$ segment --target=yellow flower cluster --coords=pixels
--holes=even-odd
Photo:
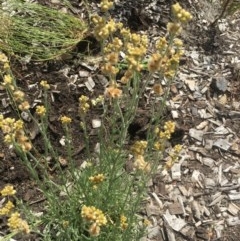
[[[113,7],[113,2],[108,0],[102,0],[100,4],[101,11],[106,12]]]
[[[36,108],[36,114],[42,117],[45,116],[46,112],[46,108],[42,105],[38,106]]]
[[[110,19],[106,20],[105,18],[98,15],[96,15],[92,17],[92,21],[94,24],[94,28],[93,33],[97,40],[106,40],[106,39],[120,28],[122,28],[122,23],[117,23],[112,19]]]
[[[103,95],[99,95],[96,99],[91,99],[91,103],[94,107],[95,106],[98,104],[103,104],[104,100],[104,96]]]
[[[20,214],[17,212],[13,212],[14,206],[14,204],[10,201],[9,201],[3,206],[5,207],[0,208],[0,216],[9,216],[7,224],[11,230],[11,231],[24,232],[27,234],[30,233],[30,229],[29,226],[26,221],[21,218],[20,219]],[[12,185],[6,185],[0,192],[1,196],[13,196],[16,192]]]
[[[108,87],[105,89],[105,96],[109,98],[114,98],[112,99],[120,98],[122,94],[122,90],[118,88],[113,85]]]
[[[6,55],[1,52],[0,53],[0,62],[3,63],[8,63],[8,59]]]
[[[162,37],[157,41],[155,46],[156,48],[156,52],[152,54],[151,58],[149,59],[148,66],[148,70],[153,73],[154,72],[159,72],[167,78],[172,78],[175,76],[179,63],[180,59],[184,52],[182,48],[183,44],[181,40],[175,37],[182,32],[182,25],[192,19],[191,14],[185,10],[177,3],[172,6],[172,11],[176,21],[167,23],[167,37]]]
[[[182,23],[185,23],[191,20],[192,19],[192,15],[187,11],[181,7],[179,3],[175,3],[177,4],[172,5],[172,12],[176,19]]]
[[[11,196],[16,194],[16,191],[12,185],[6,185],[0,192],[1,195],[4,196]]]
[[[160,131],[159,134],[160,138],[163,139],[169,139],[171,138],[171,134],[174,133],[175,129],[175,123],[171,121],[167,121],[164,125],[164,131]]]
[[[100,228],[101,226],[105,226],[107,223],[107,219],[103,212],[99,209],[98,209],[93,206],[85,206],[85,204],[82,208],[81,213],[82,218],[89,222],[90,222],[91,225],[89,229],[89,232],[91,236],[98,236],[100,233]]]
[[[148,142],[147,144],[147,141],[136,141],[131,147],[131,149],[130,149],[133,154],[136,155],[143,155],[147,146]]]
[[[122,34],[124,42],[124,47],[126,50],[126,56],[125,58],[128,64],[128,68],[125,73],[121,80],[122,83],[127,83],[133,76],[135,71],[139,72],[143,69],[143,65],[142,63],[146,54],[148,46],[148,39],[146,35],[144,35],[133,33],[132,35],[128,29],[124,28],[119,32]]]
[[[3,67],[4,72],[3,77],[3,82],[2,84],[5,89],[10,92],[10,94],[18,106],[19,109],[23,111],[26,110],[28,110],[30,107],[29,103],[25,99],[25,94],[16,87],[15,82],[12,76],[10,69],[8,58],[4,54],[0,53],[0,64],[2,63],[4,64]]]
[[[152,55],[148,63],[148,70],[153,73],[154,72],[162,72],[165,77],[170,78],[174,77],[178,67],[180,59],[183,54],[183,50],[181,49],[179,39],[175,42],[172,42],[177,44],[171,47],[167,46],[168,49],[164,51],[162,50],[166,47],[161,46],[157,41],[156,46],[156,50],[157,48],[158,52],[153,54]]]
[[[89,181],[91,181],[91,183],[96,184],[98,184],[104,181],[105,179],[105,175],[101,173],[102,174],[98,174],[94,176],[89,177]]]
[[[69,124],[73,121],[72,120],[71,118],[66,116],[62,116],[60,119],[60,120],[62,123],[63,124]]]
[[[47,81],[43,80],[40,82],[40,85],[46,90],[50,89],[50,86]]]
[[[86,114],[90,107],[90,104],[88,103],[89,101],[89,97],[82,95],[83,96],[79,97],[79,109],[80,115],[85,114]]]
[[[8,223],[7,224],[12,231],[19,231],[17,232],[21,231],[27,234],[30,233],[30,229],[28,223],[20,217],[20,213],[16,212],[12,213],[8,220]]]
[[[4,119],[3,115],[0,115],[0,127],[5,136],[4,137],[4,141],[8,144],[18,144],[22,151],[27,152],[31,150],[32,146],[25,134],[24,130],[23,129],[23,123],[21,120],[17,120],[17,121],[13,118],[6,118]]]
[[[166,140],[170,139],[172,134],[174,133],[175,129],[175,123],[171,121],[167,121],[164,125],[163,131],[159,131],[161,130],[158,128],[156,128],[155,133],[158,137],[158,139],[154,144],[154,148],[157,150],[163,151],[165,147],[165,144]]]
[[[3,208],[0,208],[0,216],[6,215],[10,215],[9,214],[13,209],[14,208],[14,204],[10,201],[8,201]]]
[[[148,163],[144,160],[144,156],[142,155],[138,155],[134,156],[134,161],[133,165],[136,169],[146,171],[144,172],[149,172],[151,169],[150,164]]]
[[[133,164],[136,169],[146,171],[144,172],[149,172],[151,168],[150,169],[150,164],[145,161],[144,158],[144,154],[147,147],[147,142],[145,141],[136,141],[130,149],[134,156],[134,162]]]
[[[173,165],[178,159],[180,153],[182,149],[182,145],[176,144],[178,145],[175,145],[169,154],[168,160],[167,161],[165,165],[166,168],[169,169],[173,166]]]
[[[123,44],[122,40],[117,37],[114,37],[112,41],[107,44],[104,49],[104,59],[105,63],[103,65],[101,69],[103,73],[108,75],[111,77],[112,74],[113,76],[117,74],[119,70],[116,66],[119,60],[119,55],[122,48]]]
[[[127,229],[128,225],[127,221],[127,217],[126,216],[122,214],[120,217],[120,228],[123,230]]]

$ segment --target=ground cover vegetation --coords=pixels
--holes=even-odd
[[[182,42],[178,37],[183,27],[193,17],[177,3],[172,6],[172,22],[167,23],[167,31],[165,36],[160,36],[156,43],[153,54],[147,58],[147,52],[150,40],[144,35],[133,33],[120,22],[115,22],[107,10],[113,7],[113,1],[103,0],[100,5],[101,15],[94,15],[91,19],[92,25],[89,29],[101,44],[102,62],[101,72],[110,80],[103,94],[92,100],[84,95],[79,96],[79,103],[78,114],[80,119],[79,126],[84,134],[80,138],[84,138],[86,148],[85,159],[80,167],[76,165],[73,153],[71,125],[72,120],[70,116],[58,116],[64,133],[65,156],[59,154],[49,134],[50,91],[52,87],[46,80],[42,80],[39,84],[42,89],[43,95],[43,102],[34,107],[27,99],[23,90],[18,87],[17,79],[13,75],[8,56],[18,51],[8,41],[11,51],[4,47],[0,55],[2,86],[7,92],[13,108],[16,114],[16,118],[0,115],[0,127],[4,137],[4,141],[11,151],[15,152],[21,161],[27,168],[32,178],[45,197],[44,209],[41,215],[37,215],[25,204],[15,197],[16,189],[10,184],[1,189],[0,215],[5,218],[9,230],[2,240],[8,240],[14,236],[23,237],[31,232],[37,234],[41,240],[105,240],[139,240],[144,234],[149,221],[138,213],[146,194],[146,185],[149,179],[156,171],[163,158],[167,156],[168,162],[162,163],[161,168],[167,171],[178,159],[183,146],[179,145],[167,148],[166,144],[175,130],[175,123],[171,121],[163,121],[163,113],[170,86],[174,82],[180,59],[184,52]],[[153,85],[154,99],[150,113],[150,126],[144,139],[135,141],[129,148],[128,129],[136,115],[137,108],[146,88],[150,84],[152,74],[159,74],[159,82]],[[98,130],[98,143],[93,154],[91,150],[87,122],[87,116],[90,110],[97,107],[102,108],[101,125]],[[40,152],[29,136],[29,133],[22,117],[24,112],[38,127],[44,148]],[[53,179],[49,173],[49,163],[56,169],[57,177]],[[133,168],[129,172],[125,167],[128,160],[132,160]],[[162,81],[166,83],[166,89],[162,89]],[[32,49],[28,49],[29,53],[37,53]],[[13,33],[11,41],[16,40]],[[47,46],[48,51],[52,50],[51,46]],[[80,37],[85,28],[80,30]],[[42,59],[48,58],[45,54]]]
[[[75,17],[72,15],[34,3],[30,3],[26,1],[12,0],[8,1],[0,1],[2,7],[0,10],[0,16],[1,22],[4,22],[0,29],[1,40],[0,45],[0,49],[11,56],[15,56],[15,58],[21,58],[28,62],[31,60],[38,61],[44,61],[51,59],[55,59],[73,48],[84,36],[87,25],[79,18]]]

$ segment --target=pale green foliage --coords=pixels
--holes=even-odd
[[[55,58],[68,51],[80,41],[82,40],[86,27],[85,23],[81,20],[69,14],[66,14],[58,10],[51,9],[40,4],[24,2],[19,0],[9,0],[4,2],[0,0],[0,20],[6,24],[0,27],[1,42],[0,43],[0,50],[6,51],[8,54],[40,61]]]

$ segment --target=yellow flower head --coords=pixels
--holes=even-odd
[[[92,223],[96,223],[99,227],[107,224],[107,219],[103,212],[99,209],[98,209],[93,206],[87,206],[83,205],[81,212],[81,215],[83,219]]]
[[[36,110],[37,115],[42,116],[44,116],[46,113],[46,108],[43,106],[38,106],[37,105]]]
[[[180,153],[182,149],[182,145],[178,144],[176,145],[175,145],[173,149],[174,149],[175,153],[179,154]]]
[[[32,148],[32,144],[29,142],[26,142],[22,143],[21,147],[23,151],[23,152],[27,152],[31,150]]]
[[[123,231],[124,230],[128,227],[127,218],[126,216],[122,214],[120,217],[120,227]]]
[[[153,86],[153,90],[155,94],[160,95],[160,96],[164,94],[164,92],[161,84],[156,84]]]
[[[26,110],[28,110],[30,107],[30,105],[28,101],[23,101],[22,103],[18,105],[18,108],[23,111]]]
[[[13,187],[12,185],[6,185],[0,192],[2,196],[11,196],[15,194],[16,192],[16,191]]]
[[[95,237],[99,236],[101,230],[99,226],[100,225],[95,224],[97,223],[92,223],[88,231],[90,235],[91,236]]]
[[[171,134],[174,133],[175,129],[175,123],[171,121],[167,121],[164,125],[164,129],[165,131],[169,131]]]
[[[89,110],[90,106],[88,102],[89,101],[89,97],[82,95],[83,96],[79,97],[79,109],[80,113],[84,113],[84,114]]]
[[[101,230],[99,226],[95,223],[93,223],[90,227],[88,231],[91,236],[96,237],[99,235]]]
[[[162,53],[167,49],[168,45],[168,43],[165,37],[161,37],[156,43],[156,47],[158,51]]]
[[[141,170],[147,172],[149,172],[151,169],[150,164],[146,162],[145,161],[143,156],[141,155],[137,155],[135,158],[134,164],[133,164],[136,169]]]
[[[14,130],[18,131],[23,130],[23,126],[24,124],[22,120],[18,120],[14,123],[13,127],[14,125]]]
[[[100,4],[101,11],[105,12],[109,10],[113,7],[113,2],[108,0],[102,0]]]
[[[111,87],[106,88],[105,92],[105,96],[111,98],[117,98],[121,97],[122,93],[122,92],[123,91],[118,88],[113,86],[109,86]]]
[[[181,39],[177,38],[175,38],[174,41],[173,41],[175,46],[178,47],[178,48],[183,46],[183,43]]]
[[[151,223],[146,217],[143,222],[145,226],[150,226],[151,224]]]
[[[132,145],[131,150],[131,152],[135,155],[143,155],[148,143],[146,142],[148,141],[137,141]]]
[[[7,215],[11,212],[14,207],[14,204],[10,201],[8,201],[3,208],[0,209],[0,216],[3,215]]]
[[[0,62],[5,63],[9,62],[8,61],[8,59],[6,55],[0,52]]]
[[[12,84],[13,80],[11,76],[12,75],[5,75],[4,78],[4,85],[8,85]]]
[[[108,75],[116,75],[119,71],[120,70],[111,63],[110,62],[106,62],[101,68],[102,73]]]
[[[13,96],[14,100],[18,102],[23,100],[25,95],[24,92],[20,91],[21,90],[17,90],[13,92]]]
[[[20,214],[18,212],[14,212],[14,214],[13,212],[8,220],[8,223],[7,224],[12,231],[22,231],[26,233],[27,235],[30,231],[29,227],[26,221],[20,218]]]
[[[181,33],[182,29],[181,24],[177,23],[175,23],[169,22],[167,25],[167,30],[169,34],[175,35],[179,35]]]
[[[98,184],[104,181],[105,177],[105,175],[101,173],[102,174],[98,174],[94,176],[89,177],[89,181],[90,181],[94,184]]]
[[[40,84],[43,88],[47,90],[50,89],[50,85],[46,82],[48,81],[42,80],[40,83]]]
[[[177,4],[172,5],[172,12],[174,16],[175,16],[177,20],[183,23],[185,23],[191,20],[192,19],[192,15],[187,11],[181,7],[179,3],[175,3]]]
[[[99,95],[96,99],[91,99],[91,103],[94,107],[95,106],[100,103],[101,104],[103,104],[104,100],[104,96],[103,95]]]
[[[4,63],[3,68],[5,70],[9,70],[10,68],[10,67],[9,63],[5,62],[7,63]]]
[[[105,57],[107,62],[108,62],[113,65],[116,64],[117,64],[119,58],[119,54],[115,52],[112,52],[110,53]]]
[[[72,122],[72,119],[66,116],[62,116],[60,119],[63,125],[64,124],[68,124]]]
[[[155,72],[160,70],[162,57],[159,53],[154,53],[151,57],[148,63],[148,70],[151,72]]]
[[[124,74],[124,75],[121,79],[121,83],[126,84],[127,84],[129,80],[133,77],[133,73],[134,71],[130,69],[128,69]]]

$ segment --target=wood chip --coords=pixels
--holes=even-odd
[[[240,192],[232,192],[228,194],[229,199],[232,200],[239,200],[240,198]]]
[[[239,217],[233,217],[226,219],[226,221],[229,226],[233,226],[240,225],[240,221]]]
[[[176,203],[169,204],[168,206],[170,214],[174,215],[179,214],[183,214],[184,212],[184,211],[181,204],[178,202],[174,202]]]
[[[187,238],[193,239],[195,235],[195,231],[194,227],[193,227],[189,225],[188,225],[184,227],[180,230],[180,233]]]
[[[225,139],[219,139],[213,143],[213,146],[217,147],[225,151],[226,151],[230,148],[231,144]]]
[[[239,206],[231,202],[229,205],[227,211],[228,209],[228,212],[235,216],[238,215],[240,208]]]
[[[181,179],[181,167],[180,163],[176,163],[172,166],[171,170],[172,178],[173,180],[177,180],[180,181]]]
[[[189,133],[190,137],[191,137],[199,141],[202,141],[203,139],[204,132],[200,130],[197,130],[193,128],[192,127],[189,131]]]
[[[176,231],[180,231],[186,224],[187,223],[183,220],[185,219],[178,218],[174,215],[171,215],[168,210],[167,210],[165,214],[163,215],[164,219],[168,224],[170,227]]]
[[[85,83],[85,87],[86,86],[88,90],[92,92],[94,87],[95,87],[95,83],[92,78],[93,77],[88,77],[88,79]]]

